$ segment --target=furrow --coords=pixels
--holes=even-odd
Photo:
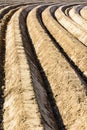
[[[32,42],[29,36],[26,25],[26,18],[28,11],[26,8],[26,12],[24,11],[21,13],[20,18],[20,27],[22,36],[23,44],[25,49],[25,53],[28,61],[28,63],[30,67],[30,71],[32,79],[33,85],[33,86],[35,93],[38,105],[39,105],[40,112],[42,117],[42,120],[45,130],[54,130],[52,129],[57,130],[58,128],[54,117],[51,106],[50,101],[52,102],[52,100],[49,100],[49,97],[46,92],[47,87],[48,87],[46,83],[46,78],[44,74],[44,78],[41,73],[42,73],[43,69],[42,69],[40,64],[37,58],[34,48],[32,44]],[[51,91],[50,94],[51,96]],[[39,85],[41,86],[38,86]]]
[[[10,11],[10,10],[18,7],[25,6],[29,4],[31,4],[33,3],[28,3],[28,4],[24,3],[26,4],[21,4],[13,5],[9,5],[5,7],[0,10],[0,21],[4,16],[4,15]]]
[[[60,5],[63,7],[62,10],[65,14],[67,17],[68,15],[68,13],[70,9],[74,6],[81,4],[77,2],[78,3],[74,2],[72,3],[65,3],[64,5]]]
[[[59,117],[57,113],[57,112],[59,108],[60,115],[62,116],[61,119],[63,118],[64,119],[60,121],[60,123],[58,121],[59,128],[61,130],[65,129],[70,130],[77,130],[77,127],[79,130],[83,130],[86,129],[87,113],[86,109],[85,108],[87,104],[86,91],[84,83],[84,81],[82,81],[71,67],[69,63],[67,62],[65,58],[55,46],[53,40],[50,39],[48,35],[46,30],[42,27],[43,25],[39,16],[42,11],[44,10],[42,6],[38,11],[38,8],[35,8],[28,14],[27,21],[28,30],[37,55],[40,62],[47,77],[51,87],[56,103],[57,107],[58,107],[56,112],[55,117],[57,121]],[[46,19],[49,24],[50,22],[49,15],[47,15]],[[43,18],[45,19],[45,15]],[[52,24],[51,27],[53,28]],[[46,13],[45,10],[44,12]],[[64,125],[63,123],[64,120]],[[65,128],[64,126],[65,124]],[[78,123],[79,122],[81,123]]]
[[[80,13],[82,17],[86,20],[87,20],[87,14],[86,16],[87,12],[87,6],[86,6],[80,10]]]
[[[61,5],[60,9],[59,7],[55,13],[55,15],[59,23],[67,30],[75,37],[80,41],[87,46],[87,32],[78,25],[80,24],[77,24],[64,14],[63,10],[61,9],[63,8]]]
[[[9,23],[7,28],[6,39],[6,54],[5,67],[5,71],[6,79],[5,77],[6,85],[5,92],[5,96],[4,111],[5,109],[4,116],[4,129],[7,130],[45,130],[43,129],[48,130],[57,130],[57,128],[54,117],[53,116],[48,98],[46,93],[44,89],[44,84],[41,78],[40,73],[37,68],[35,61],[34,61],[32,49],[30,48],[30,44],[28,48],[29,41],[30,42],[26,35],[26,28],[23,27],[23,25],[25,26],[23,21],[25,18],[27,12],[33,8],[29,7],[31,8],[27,8],[26,11],[23,12],[24,8],[22,8],[17,12],[14,14]],[[40,109],[43,113],[41,116]],[[27,48],[26,46],[27,44]],[[26,54],[27,52],[27,56]],[[31,67],[32,65],[32,69]],[[37,103],[38,101],[38,105]]]
[[[65,12],[65,15],[69,17],[69,11],[70,11],[72,7],[68,7],[66,8],[64,14]]]
[[[24,48],[22,44],[22,41],[19,29],[19,25],[18,20],[21,10],[22,12],[22,7],[18,12],[13,15],[9,23],[7,28],[6,39],[6,51],[5,70],[5,89],[4,96],[5,94],[4,112],[4,130],[24,130],[29,128],[30,130],[35,128],[36,129],[41,130],[43,129],[41,121],[40,113],[39,113],[37,104],[35,98],[35,96],[32,85],[31,76],[29,70],[29,68],[24,51]]]
[[[0,21],[5,15],[6,14],[12,9],[17,7],[19,6],[7,6],[3,8],[0,10]]]
[[[4,99],[4,95],[5,81],[5,72],[4,68],[5,60],[5,36],[7,25],[7,24],[9,20],[13,14],[17,9],[13,9],[15,10],[9,11],[9,13],[7,13],[1,21],[0,26],[0,129],[3,130],[3,114],[4,110],[3,109]]]
[[[78,7],[77,5],[75,8],[75,6],[69,11],[69,15],[74,22],[75,20],[75,24],[76,22],[78,26],[78,23],[86,32],[87,30],[87,21],[82,18],[79,14],[76,9],[80,7],[81,6]]]
[[[84,8],[87,4],[86,2],[86,4],[80,5],[76,8],[76,12],[78,12],[79,16],[85,20],[86,21],[81,15],[80,12],[80,10]]]
[[[52,7],[49,7],[49,8],[45,10],[42,14],[43,21],[47,29],[50,33],[50,34],[53,38],[56,43],[57,48],[59,46],[63,51],[64,55],[66,55],[67,60],[70,61],[70,62],[79,73],[87,83],[87,77],[86,79],[87,73],[87,48],[77,40],[69,33],[55,20],[51,14],[53,12],[50,12],[50,8]]]
[[[0,10],[5,7],[4,5],[0,5]]]

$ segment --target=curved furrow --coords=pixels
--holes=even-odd
[[[25,53],[28,61],[28,63],[30,67],[30,71],[32,79],[33,85],[33,86],[35,93],[38,105],[39,105],[40,112],[42,117],[42,121],[45,129],[48,130],[48,129],[53,130],[53,129],[56,130],[58,129],[54,116],[52,111],[52,107],[54,107],[51,105],[55,105],[54,101],[51,100],[53,99],[49,97],[50,94],[52,98],[51,91],[51,89],[49,92],[49,84],[47,82],[45,74],[41,74],[44,73],[42,68],[41,67],[41,66],[37,58],[33,45],[27,30],[26,23],[26,16],[27,14],[24,16],[23,14],[23,17],[20,17],[20,21],[22,21],[20,25],[21,32],[22,36],[23,44],[25,49]],[[26,8],[26,10],[28,14],[28,12]],[[41,86],[38,86],[39,85]]]
[[[69,4],[68,2],[67,4],[65,3],[66,4],[61,6],[62,8],[63,13],[64,12],[67,17],[68,15],[68,13],[70,9],[74,6],[81,4],[77,2],[78,3],[75,2],[71,3]]]
[[[86,2],[86,4],[80,5],[76,8],[76,12],[78,12],[79,16],[85,20],[86,21],[81,15],[80,12],[80,10],[86,6],[87,4]]]
[[[1,14],[4,10],[5,10],[9,8],[9,6],[7,6],[1,9],[0,10],[0,16]]]
[[[78,76],[75,71],[71,68],[70,64],[66,61],[65,57],[61,54],[60,50],[57,49],[54,44],[53,39],[51,39],[47,33],[41,20],[40,14],[44,9],[44,7],[36,8],[35,8],[28,14],[27,21],[28,31],[32,40],[36,53],[40,62],[47,77],[51,87],[57,106],[62,117],[65,125],[65,129],[62,123],[62,125],[61,127],[59,126],[59,129],[62,130],[64,129],[70,130],[72,129],[77,130],[77,128],[82,130],[86,129],[86,126],[87,116],[85,116],[87,113],[86,109],[85,108],[87,104],[85,84]],[[42,13],[43,19],[46,19],[44,23],[46,22],[50,23],[50,14],[48,14],[46,13],[48,9]],[[52,23],[50,26],[53,28]],[[56,119],[58,119],[57,115],[56,114]],[[61,124],[57,124],[59,125]],[[83,111],[85,112],[82,112]],[[79,122],[81,123],[78,123]]]
[[[5,35],[8,21],[9,21],[11,17],[17,9],[11,9],[13,10],[9,11],[10,12],[6,14],[0,22],[0,129],[3,130],[3,114],[4,110],[3,109],[4,99],[4,95],[5,81],[5,72],[4,68],[5,64],[4,66],[5,62]]]
[[[27,37],[26,33],[26,29],[24,29],[25,24],[22,19],[25,19],[27,14],[26,13],[31,10],[34,6],[27,8],[23,13],[23,8],[21,8],[18,12],[14,14],[8,25],[7,29],[6,40],[6,56],[5,71],[6,79],[5,77],[6,85],[5,92],[5,96],[4,111],[5,109],[4,116],[4,129],[7,130],[27,130],[25,129],[34,130],[32,129],[39,130],[58,130],[51,108],[46,91],[44,88],[44,83],[40,75],[40,73],[37,67],[35,59],[33,56],[34,54],[32,49],[30,45],[28,47],[28,45],[30,41]],[[37,104],[38,101],[38,106]]]
[[[0,12],[0,20],[12,9],[17,7],[21,5],[13,6],[14,5],[10,6],[7,6],[1,9]]]
[[[87,12],[87,6],[86,6],[80,10],[80,13],[82,17],[86,20],[87,20],[87,14],[86,16]]]
[[[67,8],[68,9],[69,7],[69,9],[73,7],[71,6],[78,5],[76,2],[70,3],[62,2],[64,3],[58,3],[51,5],[48,6],[52,6],[51,10],[54,10],[52,11],[53,13],[55,9],[56,11],[57,9],[58,8],[62,6],[65,8],[63,8],[67,14],[66,9]]]
[[[29,67],[26,58],[23,45],[22,46],[22,41],[19,28],[19,24],[18,19],[22,10],[21,8],[18,12],[13,15],[9,23],[7,28],[6,39],[6,51],[5,70],[5,89],[4,96],[5,94],[4,112],[4,129],[7,130],[24,130],[29,128],[30,130],[34,128],[34,127],[37,129],[42,130],[43,128],[41,124],[41,119],[40,114],[38,110],[38,107],[36,102],[34,93],[32,85],[31,76],[30,78]],[[32,120],[34,119],[35,121],[33,122]],[[30,101],[30,103],[27,102]],[[36,122],[37,119],[37,124]],[[15,121],[15,125],[14,123]]]
[[[69,13],[70,10],[75,7],[80,6],[82,5],[76,4],[78,5],[73,5],[69,7],[69,6],[66,5],[62,7],[62,10],[65,15],[70,18]]]
[[[79,14],[77,8],[81,7],[80,8],[82,7],[80,6],[78,7],[77,5],[76,7],[74,6],[69,12],[69,17],[70,15],[71,19],[77,23],[77,26],[79,24],[86,32],[87,30],[87,21],[82,18]]]
[[[0,10],[5,7],[7,6],[1,5],[0,6]]]
[[[69,11],[70,11],[72,7],[67,7],[64,12],[66,16],[70,17],[69,16]]]
[[[21,4],[13,5],[9,5],[5,7],[0,10],[0,21],[4,16],[4,15],[10,11],[11,9],[19,7],[28,5],[29,4],[29,5],[32,4],[31,1],[30,3]]]
[[[56,46],[58,46],[59,45],[62,50],[63,48],[63,52],[66,53],[66,55],[65,53],[67,59],[69,60],[72,65],[73,63],[74,68],[76,69],[78,73],[80,73],[84,80],[87,82],[87,77],[86,79],[87,73],[87,59],[86,61],[87,55],[87,48],[77,40],[64,29],[51,15],[50,8],[52,7],[50,7],[42,13],[43,21],[46,27],[54,39],[55,42],[57,42]],[[83,75],[85,75],[85,79],[84,77]]]
[[[68,28],[67,25],[69,25],[67,24],[67,25],[65,25],[64,27],[66,26],[66,29],[71,32],[72,32],[72,34],[77,38],[78,38],[78,40],[80,40],[81,42],[84,42],[85,41],[85,45],[87,40],[86,40],[86,37],[85,36],[86,36],[86,33],[84,33],[84,30],[79,26],[79,24],[76,24],[76,23],[74,24],[74,22],[71,20],[71,21],[69,21],[69,24],[70,26],[69,26],[69,29]],[[62,12],[64,10],[65,13],[66,15],[66,10],[63,9],[63,8],[65,8],[65,7],[62,7]],[[68,17],[66,17],[67,19],[66,19],[68,21],[69,18]],[[81,38],[82,38],[82,40],[79,37],[82,36]],[[74,24],[74,26],[71,25]],[[79,34],[80,36],[78,37]],[[69,13],[69,11],[67,13]],[[69,14],[68,15],[70,17]],[[83,34],[83,36],[81,34]],[[84,39],[83,39],[84,36]],[[69,8],[68,9],[69,10]],[[70,30],[70,29],[72,29]],[[72,31],[72,30],[74,30]],[[82,30],[80,31],[80,30]],[[87,31],[85,30],[85,31]],[[72,21],[72,22],[71,21]],[[67,22],[68,23],[68,22]],[[84,33],[84,34],[83,34]]]
[[[56,10],[55,15],[56,18],[61,25],[67,30],[75,37],[79,40],[84,44],[87,46],[87,32],[85,31],[77,24],[64,14],[63,10],[62,9],[63,7],[62,6]]]

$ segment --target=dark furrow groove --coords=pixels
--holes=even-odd
[[[76,10],[79,14],[81,16],[80,12],[82,8],[85,8],[83,7],[87,6],[87,2],[86,4],[80,5],[80,6],[76,8]]]
[[[62,26],[64,25],[60,24],[54,14],[54,13],[57,9],[59,7],[55,6],[51,8],[50,11],[52,15],[52,16],[58,23],[59,24],[68,32],[73,36],[71,37],[73,37],[80,42],[83,46],[87,47],[84,43],[82,43],[79,39],[74,36],[64,27]],[[73,6],[75,6],[79,4],[75,4],[73,5],[68,6],[70,5],[68,5],[62,8],[62,12],[63,11],[65,15],[67,16],[68,14],[68,17],[71,17],[69,15],[69,11],[68,10],[67,15],[66,14],[66,12],[65,12],[67,8],[71,7],[70,8]],[[71,19],[72,18],[70,18],[70,19]]]
[[[18,9],[14,10],[9,14],[11,15],[5,16],[4,20],[4,22],[2,18],[2,20],[0,24],[1,24],[0,27],[0,130],[3,130],[3,109],[4,99],[4,95],[5,81],[5,68],[4,70],[5,64],[5,37],[6,33],[7,25],[12,16],[15,12],[15,11]]]
[[[42,68],[40,63],[35,52],[35,50],[33,46],[32,41],[30,38],[27,28],[26,23],[26,19],[28,12],[34,7],[29,7],[29,10],[28,8],[21,13],[20,16],[19,20],[20,24],[20,29],[22,37],[23,44],[25,51],[25,52],[29,66],[30,66],[31,75],[34,89],[35,93],[35,94],[39,108],[42,118],[42,122],[44,126],[44,129],[47,130],[58,130],[59,128],[54,116],[52,109],[52,107],[55,107],[55,111],[56,109],[56,105],[54,101],[53,102],[53,95],[51,91],[49,85],[50,87],[50,85],[44,72],[43,73],[43,68]],[[46,90],[46,88],[48,89],[50,90]],[[51,96],[52,98],[50,98]]]
[[[87,78],[83,73],[78,67],[76,64],[75,66],[75,64],[71,59],[66,53],[64,50],[59,44],[56,40],[51,34],[45,26],[42,20],[42,18],[41,14],[43,10],[40,8],[37,10],[37,16],[38,20],[45,31],[45,33],[46,31],[48,35],[52,40],[57,49],[61,52],[67,61],[77,74],[80,79],[81,80],[82,80],[85,85],[86,87],[87,85]],[[54,18],[53,12],[51,12],[51,13]],[[87,90],[87,87],[86,88]]]
[[[29,5],[33,3],[26,3],[28,4],[24,3],[26,4],[22,3],[24,4],[11,5],[8,5],[9,7],[3,10],[0,14],[0,21],[4,16],[4,15],[10,11],[10,10],[18,7],[25,6],[29,4]],[[35,4],[36,4],[36,3],[35,2]]]
[[[0,14],[0,20],[12,9],[13,9],[19,6],[19,5],[15,6],[10,6],[2,11]]]
[[[46,75],[41,65],[36,53],[31,39],[26,25],[26,20],[28,13],[37,5],[31,4],[29,2],[30,6],[23,10],[20,14],[19,21],[20,31],[22,39],[25,52],[30,69],[31,75],[32,80],[36,98],[39,108],[42,118],[42,122],[44,126],[44,130],[66,130],[63,120],[56,104],[56,102],[53,96],[53,92],[52,92],[50,84]],[[5,64],[5,40],[7,25],[12,16],[15,12],[17,10],[16,8],[23,5],[28,5],[26,4],[19,4],[21,5],[10,6],[8,9],[4,10],[3,11],[0,16],[0,130],[4,130],[3,127],[3,111],[4,97],[5,79],[5,72],[4,68]],[[55,46],[65,58],[66,60],[70,65],[76,73],[81,81],[87,86],[87,78],[74,62],[59,44],[46,27],[43,22],[41,13],[49,6],[44,4],[44,5],[38,8],[36,14],[38,21],[49,37],[53,42],[53,43]],[[53,18],[57,21],[56,17],[54,15],[55,10],[59,7],[55,5],[55,6],[50,9],[51,14]],[[12,12],[8,16],[7,13],[11,10],[12,10]],[[62,9],[65,12],[66,7]],[[80,9],[78,10],[79,14],[80,14]],[[14,10],[11,9],[16,9]],[[76,5],[78,5],[77,3]],[[4,19],[4,23],[3,21]],[[70,8],[70,5],[69,6]],[[87,96],[87,93],[86,94]]]
[[[60,24],[54,14],[54,13],[57,9],[57,6],[51,8],[54,8],[53,10],[55,11],[52,11],[52,9],[50,9],[50,11],[53,17],[58,23],[59,24],[67,31],[68,32],[73,36],[72,37],[73,37],[79,41],[83,46],[87,47],[85,44],[76,37],[73,35],[72,34],[71,32],[70,32],[64,27],[62,26],[64,25]],[[68,15],[69,18],[71,19],[69,15],[69,11],[68,10],[67,15],[66,14],[66,12],[65,12],[67,8],[70,8],[74,6],[78,5],[80,4],[75,4],[73,5],[73,4],[69,6],[69,5],[63,7],[62,10],[65,15],[67,16]]]
[[[87,86],[87,78],[83,73],[78,67],[79,66],[75,65],[74,61],[72,60],[71,59],[66,53],[64,50],[59,44],[54,37],[50,34],[55,42],[56,42],[56,44],[58,47],[62,52],[62,55],[63,53],[66,59],[69,63],[71,66],[75,71],[80,78],[81,79],[82,78],[85,82]],[[55,7],[53,11],[53,8],[52,10],[50,9],[51,14],[53,18],[57,21],[56,16],[55,18],[54,12],[56,11],[57,7]],[[47,31],[49,32],[48,29]],[[85,46],[83,43],[82,44]]]
[[[60,113],[58,108],[56,104],[56,102],[53,96],[53,92],[52,92],[50,84],[45,74],[45,72],[41,73],[42,76],[44,81],[46,82],[47,86],[46,88],[45,88],[49,97],[50,102],[52,107],[53,112],[58,125],[59,130],[66,130],[65,126],[63,122],[63,120]],[[47,6],[43,6],[37,10],[37,15],[36,13],[37,17],[37,18],[39,22],[45,31],[46,32],[48,33],[47,30],[46,31],[42,23],[41,18],[41,12],[44,11]]]
[[[62,10],[64,13],[66,9],[74,6],[79,5],[80,4],[74,4],[76,3],[68,5],[63,6]]]

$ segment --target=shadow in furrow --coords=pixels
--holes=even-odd
[[[76,8],[76,12],[81,16],[80,12],[82,8],[85,8],[83,7],[87,6],[87,3],[84,3],[86,4],[81,5]]]
[[[85,82],[85,86],[87,86],[87,78],[83,73],[74,62],[66,53],[64,50],[59,44],[54,37],[50,34],[48,30],[46,29],[48,32],[50,36],[50,38],[51,36],[54,42],[56,47],[59,48],[60,52],[64,55],[66,59],[69,63],[71,66],[75,71],[79,77],[79,78],[84,80]],[[57,21],[56,16],[55,18],[54,12],[56,11],[57,7],[52,7],[50,10],[51,13],[53,18]],[[46,27],[45,26],[45,28],[46,28]],[[83,43],[83,45],[84,45],[84,44]]]
[[[14,8],[25,6],[29,4],[29,5],[32,4],[31,2],[29,3],[24,3],[26,4],[23,3],[15,5],[8,5],[7,8],[4,9],[0,14],[0,21],[4,16],[4,15],[8,13],[11,9],[16,9]]]
[[[59,130],[66,130],[65,125],[64,125],[62,117],[56,104],[56,102],[53,96],[53,92],[52,92],[50,84],[45,74],[45,72],[42,73],[43,80],[44,78],[46,85],[47,83],[47,87],[44,89],[46,89],[49,96],[49,98],[52,108],[54,115],[58,125]],[[44,11],[45,10],[47,6],[43,6],[37,10],[37,15],[36,13],[37,17],[37,18],[39,22],[45,31],[46,32],[48,33],[46,29],[45,29],[43,24],[42,21],[41,15],[42,11]]]
[[[6,45],[5,40],[7,25],[7,24],[12,16],[16,10],[14,11],[9,15],[4,17],[6,18],[2,19],[1,23],[0,24],[1,24],[0,29],[0,130],[1,130],[5,129],[3,127],[3,114],[4,110],[3,112],[4,99],[4,95],[5,81],[5,68],[4,70],[5,64],[5,50],[6,52],[5,45]]]
[[[42,26],[45,31],[46,33],[47,31],[48,36],[52,39],[53,43],[57,49],[62,53],[60,54],[63,54],[66,59],[72,68],[73,68],[80,79],[84,84],[86,88],[87,89],[86,85],[87,87],[87,78],[83,73],[74,62],[66,53],[64,50],[59,44],[56,40],[51,34],[45,26],[42,20],[41,14],[43,10],[41,9],[43,8],[39,8],[37,11],[37,16],[38,20]],[[55,12],[55,11],[57,8],[56,6],[55,8],[51,10],[51,13],[54,18],[56,17],[54,15],[53,12]],[[54,11],[53,11],[53,10],[54,10]]]
[[[4,91],[5,82],[4,78],[5,79],[4,64],[5,58],[5,40],[4,42],[5,34],[5,30],[0,28],[0,130],[3,130],[3,108],[4,98],[4,94],[3,90]],[[2,30],[2,31],[1,32],[1,30]]]
[[[59,22],[58,21],[54,14],[55,10],[56,12],[57,6],[55,6],[51,8],[50,11],[53,17],[58,23],[59,24],[68,32],[69,32],[72,36],[73,37],[79,41],[83,46],[87,47],[87,46],[76,37],[70,32],[66,29],[68,28],[66,28]],[[71,19],[70,15],[69,17],[69,12],[72,7],[73,9],[73,6],[77,6],[79,4],[76,4],[72,5],[74,4],[70,5],[63,6],[61,10],[64,14],[65,15]],[[67,16],[66,14],[66,10],[68,7]],[[54,10],[54,11],[53,12],[53,10]]]
[[[35,52],[35,50],[31,39],[29,35],[29,33],[27,29],[26,22],[26,18],[29,11],[33,8],[35,8],[31,6],[31,7],[25,9],[20,15],[19,21],[20,29],[22,36],[23,45],[25,50],[25,52],[27,59],[30,69],[31,75],[33,86],[35,93],[36,99],[38,104],[42,119],[42,122],[45,130],[66,130],[64,129],[60,129],[57,124],[57,122],[55,118],[53,113],[53,109],[51,108],[54,108],[56,112],[57,110],[57,109],[55,101],[53,100],[53,96],[52,92],[50,88],[51,88],[46,76],[40,63]]]
[[[15,7],[19,7],[19,5],[15,5],[17,6],[10,6],[2,11],[0,14],[0,20],[12,9],[17,8]]]

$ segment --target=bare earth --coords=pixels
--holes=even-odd
[[[60,1],[54,0],[55,1],[49,0],[40,1],[32,0],[33,1],[26,0],[26,2],[23,0],[0,0],[0,130],[87,130],[87,27],[87,2],[79,0],[75,1],[71,0],[69,2],[65,0]]]

